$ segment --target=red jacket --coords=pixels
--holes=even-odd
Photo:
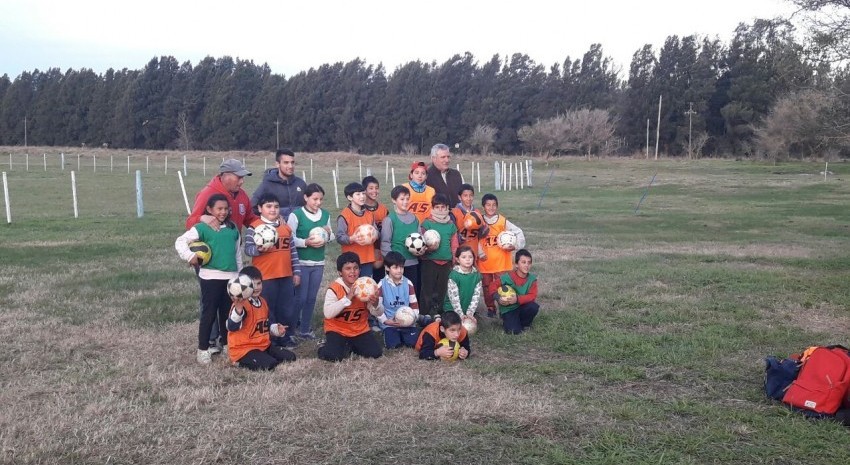
[[[250,205],[250,200],[246,192],[241,188],[238,193],[234,194],[226,189],[221,182],[219,175],[213,177],[207,185],[196,195],[192,211],[186,221],[186,230],[200,222],[200,217],[205,214],[206,203],[213,194],[220,193],[226,195],[232,211],[230,218],[240,231],[245,226],[259,218],[254,213]]]

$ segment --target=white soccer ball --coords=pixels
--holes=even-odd
[[[499,247],[503,249],[507,249],[516,248],[517,242],[517,238],[516,234],[510,231],[502,231],[497,237],[497,243]]]
[[[473,335],[477,332],[478,326],[475,320],[471,318],[462,318],[462,325],[467,331],[469,335]]]
[[[356,234],[360,235],[367,244],[371,244],[375,242],[379,235],[377,228],[371,224],[364,224],[359,226],[356,230]]]
[[[407,327],[411,326],[415,323],[416,319],[416,312],[411,308],[407,306],[401,306],[396,312],[394,316],[394,320],[403,327]]]
[[[413,255],[418,256],[423,255],[427,250],[427,248],[423,236],[417,232],[413,232],[405,238],[404,245]]]
[[[278,241],[278,233],[276,228],[269,224],[264,223],[254,228],[254,241],[258,248],[276,244]]]
[[[423,234],[423,238],[425,243],[427,247],[434,248],[439,247],[441,240],[440,234],[435,230],[426,230]]]
[[[238,276],[229,280],[227,284],[227,293],[233,298],[249,299],[253,294],[254,290],[253,280],[248,276],[244,274],[239,274]]]
[[[329,238],[328,232],[325,228],[321,227],[316,227],[311,229],[308,236],[309,238],[318,237],[322,239],[323,244],[328,242]]]
[[[376,294],[378,290],[378,285],[371,277],[365,276],[361,276],[353,283],[355,297],[363,302],[367,302],[370,298]]]

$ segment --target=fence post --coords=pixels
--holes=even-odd
[[[11,223],[10,203],[7,177],[7,173],[2,171],[2,177],[4,189],[5,207],[6,213],[7,223]],[[11,158],[11,153],[10,156]]]
[[[142,218],[144,213],[143,204],[143,192],[141,175],[141,171],[137,169],[136,174],[136,190],[137,212],[137,218]]]
[[[71,174],[72,192],[73,204],[73,208],[74,218],[78,218],[78,202],[77,197],[76,180],[75,173],[72,169]]]

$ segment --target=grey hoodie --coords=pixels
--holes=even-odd
[[[306,187],[305,181],[299,177],[294,175],[286,179],[281,178],[278,168],[270,168],[264,172],[264,176],[261,183],[252,195],[251,202],[252,207],[256,208],[259,200],[265,193],[270,193],[276,196],[280,205],[281,215],[285,222],[289,214],[297,208],[305,205],[304,194]]]

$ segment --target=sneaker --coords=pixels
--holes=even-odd
[[[314,332],[310,331],[311,332],[301,333],[298,334],[298,338],[308,340],[315,340],[316,338]]]
[[[203,365],[207,365],[211,364],[212,360],[211,355],[209,350],[204,350],[198,349],[196,358],[199,363]]]
[[[417,322],[420,326],[426,326],[431,323],[434,319],[429,315],[425,314],[419,316]]]
[[[382,330],[379,325],[375,325],[371,326],[371,331],[377,333],[381,333],[382,331]]]
[[[294,348],[298,346],[298,342],[293,337],[289,337],[291,338],[287,338],[282,344],[282,347],[289,348]]]
[[[215,355],[220,353],[221,351],[221,346],[218,340],[211,340],[213,341],[209,341],[209,346],[208,350],[210,354],[211,355]]]
[[[229,352],[228,345],[224,345],[221,350],[221,352],[224,356],[228,357],[229,356]]]

